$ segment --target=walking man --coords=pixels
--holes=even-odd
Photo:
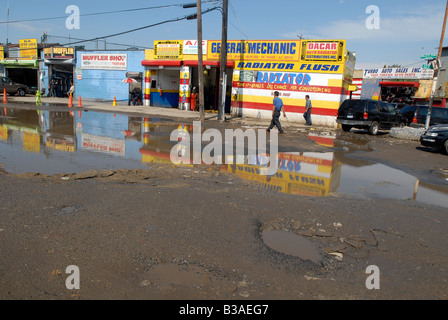
[[[282,99],[280,98],[279,97],[279,93],[280,92],[276,91],[274,92],[273,107],[272,120],[270,125],[266,132],[269,132],[276,125],[278,129],[280,134],[283,134],[284,132],[281,126],[279,118],[282,111],[285,118],[287,116],[286,115]]]
[[[311,116],[311,112],[312,106],[311,101],[309,95],[306,95],[305,97],[306,101],[305,112],[303,115],[304,119],[305,117],[306,125],[312,126]]]

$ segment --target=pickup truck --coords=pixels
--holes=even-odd
[[[30,92],[29,88],[27,85],[16,83],[10,79],[6,77],[0,77],[0,93],[3,93],[5,88],[6,89],[6,93],[12,95],[18,94],[20,96],[24,96],[28,93]]]

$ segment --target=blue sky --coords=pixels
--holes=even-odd
[[[306,39],[346,39],[348,50],[357,52],[357,68],[381,67],[385,65],[398,64],[402,66],[418,66],[425,62],[419,58],[424,54],[436,54],[440,39],[446,2],[442,0],[376,0],[316,0],[312,1],[290,0],[229,0],[229,16],[228,39],[297,39],[300,35]],[[137,0],[131,1],[57,0],[36,1],[26,0],[9,0],[10,12],[9,21],[54,17],[67,17],[66,7],[73,4],[79,7],[81,15],[93,13],[157,6],[173,5],[171,7],[145,10],[138,12],[125,12],[96,16],[81,16],[80,29],[70,30],[66,28],[66,18],[51,20],[14,23],[0,25],[0,42],[5,42],[8,36],[9,42],[18,43],[19,39],[32,38],[40,39],[44,31],[51,35],[50,42],[68,43],[68,38],[88,39],[120,32],[176,18],[181,18],[189,14],[194,13],[196,9],[184,9],[177,5],[196,2],[196,0]],[[107,39],[107,49],[117,48],[113,43],[134,45],[138,47],[153,48],[153,40],[197,39],[197,20],[182,20]],[[203,16],[203,39],[221,39],[221,12],[213,11]],[[368,29],[365,24],[373,12],[365,13],[368,5],[376,5],[379,10],[379,29]],[[6,21],[8,0],[0,0],[0,21]],[[104,42],[89,44],[89,49],[104,49]],[[211,1],[203,4],[203,10],[215,6],[220,1]],[[444,46],[448,46],[448,31],[444,40]]]

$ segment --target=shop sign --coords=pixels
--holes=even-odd
[[[345,41],[341,40],[313,40],[311,41],[302,41],[301,54],[301,60],[304,61],[343,61],[345,53]]]
[[[36,60],[38,56],[37,49],[38,44],[37,43],[37,39],[20,39],[19,42],[19,46],[21,54],[21,60]]]
[[[175,40],[173,41],[155,41],[154,44],[154,55],[156,59],[182,59],[183,45],[183,41],[181,40]]]
[[[81,54],[81,65],[82,69],[91,69],[114,70],[127,70],[127,54],[97,54],[91,53],[93,54]]]
[[[236,61],[241,60],[252,60],[259,61],[263,60],[282,61],[298,61],[300,56],[300,40],[275,40],[271,41],[261,40],[232,40],[227,42],[227,59]],[[207,59],[212,60],[219,60],[221,55],[221,41],[218,40],[208,41]]]
[[[434,74],[434,70],[418,67],[413,68],[393,68],[371,69],[365,69],[363,75],[363,79],[432,79]]]
[[[240,70],[268,71],[277,71],[298,72],[317,73],[321,73],[342,74],[345,67],[341,64],[333,63],[313,63],[291,62],[279,62],[269,61],[265,62],[245,61],[238,61],[236,65],[235,69]]]
[[[4,58],[4,50],[3,46],[0,46],[0,60],[3,60]]]
[[[50,48],[45,48],[44,51],[44,58],[47,59],[74,59],[75,56],[73,47],[54,47]]]
[[[183,45],[183,54],[187,54],[196,55],[198,54],[198,41],[196,40],[184,40]],[[206,55],[207,53],[207,40],[203,40],[202,43],[202,47],[203,55]]]

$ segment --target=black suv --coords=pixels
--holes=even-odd
[[[400,110],[401,114],[406,117],[408,125],[412,123],[422,124],[426,124],[426,119],[428,111],[428,106],[422,105],[407,105]],[[436,107],[432,107],[431,117],[430,121],[430,125],[441,124],[448,124],[448,108]]]
[[[377,134],[379,130],[385,129],[387,130],[395,126],[402,127],[406,125],[406,118],[397,111],[393,105],[393,104],[381,101],[366,99],[360,99],[356,100],[352,99],[348,99],[343,102],[339,108],[336,122],[341,124],[344,131],[350,131],[352,128],[367,129],[372,136]]]

